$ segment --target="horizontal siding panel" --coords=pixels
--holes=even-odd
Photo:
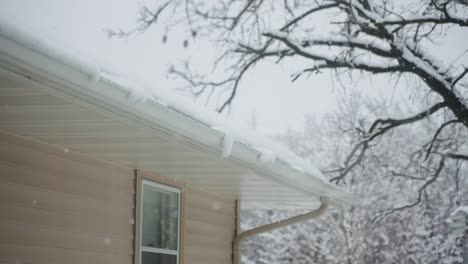
[[[145,169],[157,174],[162,175],[161,173],[166,172],[171,173],[171,168],[180,169],[178,173],[183,172],[183,176],[189,174],[197,172],[195,168],[206,169],[205,170],[219,166],[219,161],[208,159],[201,157],[182,158],[181,156],[165,154],[170,152],[170,149],[165,150],[161,148],[154,147],[150,152],[145,152],[142,150],[138,150],[134,152],[123,152],[119,153],[112,150],[106,150],[106,152],[102,152],[96,153],[92,151],[81,151],[84,153],[89,153],[103,159],[117,162],[120,164],[126,164],[137,159],[140,165],[145,167]],[[228,175],[232,173],[238,176],[240,172],[225,167],[225,169],[228,173]],[[199,176],[206,175],[206,172],[198,173]],[[220,173],[217,177],[223,177]],[[214,178],[212,174],[211,176],[212,180]],[[194,168],[193,171],[189,168]],[[188,168],[184,170],[184,167]],[[169,169],[166,171],[163,169]]]
[[[204,249],[189,247],[191,246],[186,246],[184,250],[185,250],[185,259],[187,264],[228,264],[232,263],[231,258],[232,254],[230,250],[225,250],[221,251],[208,248],[202,248]]]
[[[239,177],[243,172],[236,169],[231,168],[222,165],[218,163],[217,166],[213,165],[214,166],[203,166],[203,164],[200,166],[184,166],[183,157],[177,157],[181,160],[173,160],[167,163],[177,165],[172,167],[166,165],[163,169],[159,169],[162,176],[165,173],[169,174],[178,173],[183,173],[193,175],[199,175],[198,178],[206,174],[205,178],[209,178],[213,180],[213,175],[220,175],[216,177],[222,178]],[[201,159],[202,162],[205,159]],[[177,156],[172,157],[176,158]]]
[[[44,136],[40,138],[44,139],[48,139],[45,141],[54,143],[65,144],[79,145],[81,146],[90,147],[90,148],[99,144],[121,146],[147,146],[148,143],[155,144],[162,147],[167,146],[165,147],[173,146],[173,143],[163,139],[160,137],[151,135],[151,134],[136,130],[137,129],[130,130],[127,128],[122,130],[124,131],[132,132],[132,135],[121,134],[119,129],[119,133],[113,133],[109,135],[105,136],[79,136],[75,137],[65,136]],[[179,146],[179,151],[188,150],[184,146]]]
[[[214,225],[205,221],[196,221],[185,218],[185,231],[187,235],[204,236],[214,238],[218,236],[231,237],[234,231],[234,225],[228,224],[221,225],[221,224]]]
[[[201,202],[198,196],[191,196],[189,200],[186,201],[186,206],[205,211],[213,212],[231,217],[234,210],[233,205],[219,200],[214,200],[202,201],[206,199],[203,199]]]
[[[7,162],[13,163],[46,173],[51,173],[55,175],[59,175],[84,180],[93,183],[104,184],[117,187],[129,192],[133,192],[133,178],[130,170],[128,174],[123,174],[121,169],[114,169],[106,170],[103,168],[99,168],[87,166],[71,160],[58,157],[35,151],[15,145],[9,144],[0,140],[0,160],[9,161]]]
[[[68,123],[88,121],[108,121],[109,119],[92,111],[77,111],[76,109],[72,109],[68,111],[56,111],[52,110],[48,111],[33,111],[29,112],[17,111],[8,111],[8,109],[4,109],[3,111],[0,111],[0,123],[6,122],[11,123],[28,123],[29,121],[56,122],[60,121],[61,122]]]
[[[211,212],[206,210],[200,210],[196,208],[187,206],[185,210],[186,210],[187,218],[189,219],[196,220],[208,223],[215,225],[231,225],[234,221],[234,219],[231,214],[231,216],[227,215],[219,214],[215,212]]]
[[[232,241],[231,236],[224,236],[222,235],[214,237],[210,236],[205,236],[189,234],[186,234],[184,238],[185,238],[185,243],[195,248],[210,248],[216,250],[224,250],[229,249],[232,245]]]
[[[7,78],[15,78],[11,76],[7,77],[4,72],[1,72],[0,75],[2,82],[1,92],[1,96],[36,96],[45,95],[46,93],[38,89],[33,89],[25,87],[24,84],[20,84],[17,80],[9,79]]]
[[[52,145],[36,141],[33,141],[28,138],[23,138],[9,134],[5,133],[0,133],[0,141],[28,149],[34,152],[54,156],[73,161],[92,168],[103,171],[108,170],[115,174],[119,174],[124,177],[133,177],[133,174],[128,174],[132,172],[132,169],[126,168],[98,160],[94,158],[85,157],[85,156],[71,152],[65,154],[62,148],[53,147]],[[106,124],[110,122],[105,122],[99,123],[91,122],[92,126],[96,124]]]
[[[132,263],[133,254],[134,202],[134,176],[132,170],[70,152],[44,144],[0,132],[0,202],[0,263],[72,263],[127,264]]]
[[[46,264],[101,264],[105,263],[114,264],[127,264],[132,263],[132,255],[126,254],[112,254],[103,252],[83,251],[58,247],[49,247],[18,243],[10,243],[0,242],[0,262],[19,264],[17,263]]]
[[[7,109],[11,109],[11,107],[20,106],[32,106],[30,105],[39,106],[49,106],[47,107],[60,105],[62,106],[67,104],[63,101],[59,101],[55,98],[52,98],[48,95],[44,94],[30,95],[21,95],[15,94],[5,95],[2,87],[2,95],[0,95],[0,102],[3,106],[7,106]]]
[[[105,202],[95,200],[87,198],[58,192],[43,190],[36,188],[22,185],[0,182],[0,200],[6,202],[24,205],[32,205],[36,207],[61,212],[82,215],[92,215],[106,218],[129,219],[133,214],[133,209],[124,207],[117,203],[111,201]]]
[[[184,164],[180,164],[173,161],[173,162],[167,164],[165,168],[161,169],[156,167],[152,168],[156,171],[159,171],[159,175],[174,175],[180,178],[186,179],[188,181],[200,182],[204,182],[211,185],[217,185],[220,187],[230,184],[234,184],[236,186],[240,185],[239,181],[237,178],[241,172],[237,171],[227,171],[222,173],[215,169],[211,171],[201,171],[185,169],[178,169],[178,166],[184,166]],[[213,182],[215,184],[209,184]],[[171,169],[166,169],[166,167]]]
[[[98,217],[91,215],[84,215],[70,214],[46,210],[40,208],[29,206],[30,207],[7,204],[2,201],[0,204],[0,221],[28,224],[36,224],[46,226],[62,228],[66,228],[70,230],[88,232],[122,238],[133,238],[133,219],[122,219],[106,217],[107,218]]]
[[[93,233],[77,232],[70,230],[62,229],[58,229],[36,225],[14,223],[0,222],[0,241],[12,243],[24,243],[45,246],[93,251],[104,252],[109,252],[123,254],[132,254],[133,252],[128,250],[132,248],[133,239],[120,239],[109,236],[97,235]]]
[[[117,159],[124,157],[126,155],[135,153],[143,157],[152,158],[159,160],[159,157],[163,159],[168,157],[190,160],[204,158],[200,154],[183,148],[175,149],[173,145],[161,145],[152,143],[156,139],[151,139],[147,140],[146,145],[143,141],[142,143],[132,142],[132,138],[128,140],[131,142],[125,143],[119,142],[119,138],[114,138],[110,135],[109,139],[114,142],[105,143],[103,142],[92,144],[75,144],[66,142],[57,144],[69,145],[71,149],[77,149],[81,152],[93,153],[97,156],[101,156],[105,155],[110,158]]]
[[[53,105],[45,105],[35,104],[32,104],[28,105],[10,105],[6,106],[7,112],[20,113],[41,112],[45,112],[45,113],[54,111],[59,112],[65,111],[66,112],[81,111],[81,109],[77,107],[66,105],[59,105],[61,104]],[[15,122],[14,120],[13,123]]]
[[[100,200],[115,201],[123,206],[130,207],[134,206],[132,201],[134,193],[124,193],[115,189],[110,188],[106,185],[93,184],[85,181],[81,181],[71,178],[62,177],[46,173],[40,171],[36,171],[10,163],[0,161],[0,170],[3,172],[0,175],[0,181],[32,186],[53,191],[58,191],[95,199]]]
[[[40,140],[48,141],[47,139],[58,137],[81,137],[89,135],[92,136],[100,135],[103,137],[107,137],[112,133],[119,130],[119,135],[134,135],[135,133],[134,129],[112,121],[102,122],[89,122],[71,123],[65,124],[60,122],[56,123],[50,122],[46,123],[36,122],[38,121],[25,124],[5,123],[1,124],[3,129],[26,136],[36,136]]]
[[[190,197],[193,201],[196,201],[201,204],[208,204],[213,201],[217,201],[222,202],[226,204],[230,204],[233,209],[235,206],[235,204],[233,200],[218,196],[218,195],[201,190],[197,189],[193,189],[189,187],[188,187],[186,191]]]

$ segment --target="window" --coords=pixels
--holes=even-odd
[[[142,180],[141,206],[140,241],[140,256],[141,264],[179,264],[179,240],[180,190],[175,188],[146,180]]]

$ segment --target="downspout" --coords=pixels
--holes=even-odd
[[[326,197],[320,197],[321,204],[319,208],[311,212],[296,216],[280,221],[262,226],[251,229],[238,234],[235,238],[233,244],[233,264],[240,264],[240,244],[243,239],[263,233],[267,232],[286,226],[309,220],[320,216],[324,214],[327,210],[329,206],[329,199]],[[241,217],[238,214],[237,218]]]

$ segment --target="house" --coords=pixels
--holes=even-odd
[[[350,200],[350,195],[327,183],[313,167],[284,148],[231,124],[217,114],[204,112],[192,104],[165,93],[146,96],[144,101],[134,98],[139,85],[105,72],[93,63],[53,42],[2,22],[0,29],[0,263],[88,263],[111,263],[115,264],[146,263],[206,263],[220,264],[238,262],[238,246],[242,238],[283,225],[311,218],[323,212],[329,206],[338,206]],[[246,233],[239,232],[239,212],[240,208],[293,208],[310,209],[312,213]],[[312,211],[319,206],[320,211]]]

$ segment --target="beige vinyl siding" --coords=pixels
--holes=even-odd
[[[0,132],[0,263],[32,263],[36,264],[71,263],[97,263],[132,264],[133,246],[133,238],[134,182],[132,170],[85,157],[66,150],[52,147]]]
[[[186,264],[225,264],[232,263],[232,243],[235,230],[235,205],[234,201],[224,200],[210,194],[200,191],[188,188],[183,192],[185,203],[184,210],[185,215],[184,224],[184,255]]]
[[[180,181],[193,188],[203,190],[231,200],[240,199],[244,208],[271,209],[277,208],[312,209],[318,206],[317,195],[335,196],[348,199],[352,198],[313,177],[308,177],[284,164],[277,162],[269,164],[258,162],[258,152],[241,143],[237,144],[239,157],[220,160],[219,144],[221,135],[209,129],[202,124],[171,111],[167,112],[155,104],[134,104],[122,96],[118,89],[112,89],[105,81],[96,85],[108,91],[112,98],[118,100],[111,102],[103,99],[111,97],[78,92],[78,87],[69,87],[70,83],[61,84],[42,75],[42,71],[34,73],[26,72],[12,65],[8,69],[0,67],[0,130],[57,146],[64,147],[51,157],[44,157],[31,153],[19,153],[20,156],[30,155],[26,162],[33,166],[51,166],[58,171],[68,168],[67,164],[61,164],[54,155],[62,156],[65,148],[89,156],[131,168],[156,173],[166,178]],[[98,188],[105,186],[112,189],[126,189],[128,182],[117,180],[109,181],[107,174],[97,178],[89,168],[80,167],[74,171],[68,171],[69,177],[81,176]],[[294,177],[300,185],[292,184],[288,177]],[[122,102],[125,108],[115,106],[116,101]],[[7,150],[0,155],[9,155]]]
[[[83,156],[73,152],[9,134],[0,131],[0,263],[28,263],[41,264],[68,263],[131,264],[133,259],[135,192],[133,170]],[[234,201],[222,199],[215,195],[187,187],[182,183],[148,173],[142,173],[148,178],[164,184],[174,185],[182,189],[181,236],[181,264],[226,264],[231,263],[233,237],[235,226],[235,210]]]

